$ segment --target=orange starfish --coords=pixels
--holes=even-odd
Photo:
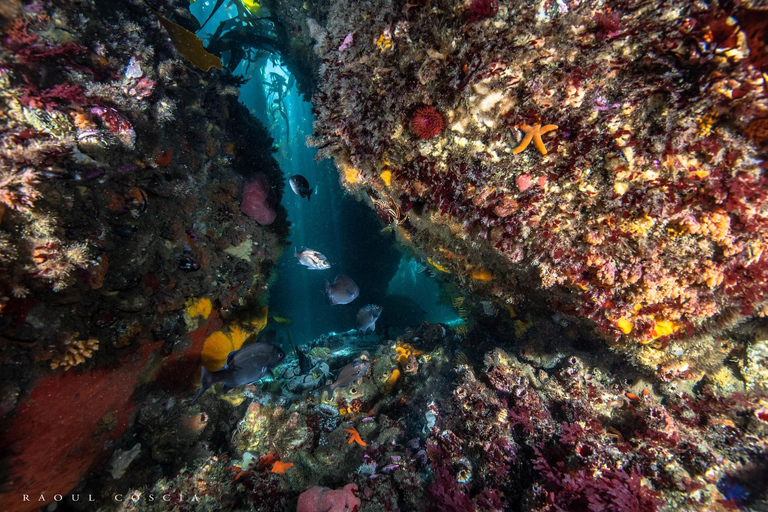
[[[294,466],[294,463],[280,461],[278,460],[273,464],[271,471],[273,473],[283,474],[289,468]]]
[[[532,140],[533,140],[536,147],[541,153],[542,155],[546,155],[547,151],[540,136],[557,129],[558,125],[546,125],[542,127],[540,123],[534,123],[533,127],[526,125],[521,125],[520,127],[526,134],[520,144],[512,152],[513,154],[517,154],[525,150]]]
[[[348,442],[348,444],[355,442],[360,445],[364,447],[368,445],[361,439],[359,432],[355,429],[354,428],[350,429],[343,429],[348,432],[351,436]]]

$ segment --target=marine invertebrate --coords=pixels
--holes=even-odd
[[[367,443],[364,442],[360,436],[359,432],[356,429],[353,428],[349,429],[343,429],[350,434],[350,438],[347,444],[351,444],[354,442],[363,447],[367,446]]]
[[[273,473],[282,474],[286,472],[290,468],[294,466],[294,463],[277,460],[274,463],[270,471]]]
[[[417,109],[410,121],[410,128],[412,133],[421,139],[429,139],[438,135],[444,129],[445,125],[443,117],[434,107],[428,106],[424,106]]]
[[[278,215],[272,206],[269,191],[270,189],[265,174],[260,174],[244,185],[243,190],[241,206],[241,211],[250,218],[262,225],[271,225]]]
[[[131,149],[135,145],[136,134],[133,126],[128,119],[114,108],[110,107],[95,106],[90,109],[91,113],[99,119],[108,130],[117,137],[117,139]]]
[[[556,130],[559,126],[555,125],[545,125],[543,126],[539,123],[535,123],[531,126],[526,124],[520,125],[520,129],[526,134],[521,142],[512,152],[513,154],[517,154],[523,151],[527,148],[531,141],[533,141],[535,146],[542,155],[546,155],[547,151],[541,137],[548,132]]]
[[[358,488],[356,484],[348,484],[341,489],[333,490],[322,487],[312,487],[306,490],[299,496],[297,512],[353,512],[357,511],[361,504],[360,500],[355,494]]]
[[[421,65],[393,70],[387,56],[375,51],[366,64],[338,63],[338,54],[318,54],[324,70],[319,86],[316,140],[323,156],[335,157],[343,177],[354,167],[353,193],[368,196],[379,214],[390,196],[408,216],[401,239],[456,276],[456,282],[473,288],[472,268],[448,260],[438,249],[449,244],[453,253],[471,260],[500,257],[487,293],[509,304],[523,296],[546,302],[553,292],[564,292],[574,300],[567,313],[596,326],[608,340],[647,341],[658,345],[715,327],[737,309],[744,319],[760,307],[768,285],[768,266],[764,265],[764,202],[764,176],[754,168],[754,158],[764,150],[763,133],[764,106],[746,111],[737,127],[719,122],[750,93],[763,103],[766,91],[746,85],[749,75],[759,82],[762,76],[746,49],[754,27],[748,14],[723,6],[694,15],[682,29],[642,12],[618,9],[603,14],[596,4],[594,22],[601,41],[573,60],[553,49],[569,30],[564,17],[551,17],[551,25],[532,27],[533,15],[507,6],[496,10],[493,2],[466,2],[450,16],[496,15],[506,23],[477,23],[448,30],[456,38],[468,37],[479,45],[477,51],[446,48],[430,29],[434,22],[423,9],[413,9],[387,24],[407,22],[409,38],[419,33],[426,44],[418,49],[403,39],[402,51],[416,62],[435,61],[436,69],[425,81]],[[678,42],[695,53],[703,81],[683,86],[631,63],[641,56],[669,63],[682,77],[693,64],[671,50],[656,53],[655,39]],[[540,118],[566,119],[569,127],[557,130],[561,158],[535,173],[528,158],[515,157],[533,143],[542,155],[549,155],[544,137],[558,126],[541,123]],[[630,74],[601,73],[593,64],[605,61],[633,30],[646,34],[621,62]],[[414,127],[411,119],[425,102],[439,112],[452,137]],[[485,42],[519,37],[512,27],[524,26],[530,49],[485,47]],[[362,27],[345,25],[337,12],[328,27],[339,41],[351,30],[362,37]],[[695,45],[717,44],[727,70],[719,70]],[[534,65],[542,61],[563,63],[574,71],[563,75]],[[671,115],[672,96],[685,89],[691,95]],[[520,143],[509,144],[509,129],[516,125],[524,131]],[[435,137],[429,144],[408,145],[420,134]],[[586,44],[593,36],[586,25],[577,39]],[[684,119],[702,119],[702,125],[690,131]],[[728,148],[729,159],[704,158]],[[384,162],[391,175],[388,186],[380,177]],[[637,355],[634,345],[621,342],[621,349]],[[369,36],[374,42],[383,27],[374,27]],[[527,97],[525,105],[512,100],[518,94]],[[531,73],[510,70],[530,65]],[[414,135],[411,139],[401,136],[404,127]],[[722,251],[724,260],[713,258],[713,251]],[[439,105],[428,100],[439,93]],[[354,112],[340,119],[339,111]],[[361,87],[360,76],[371,80]]]
[[[465,13],[465,17],[466,23],[472,23],[487,18],[494,17],[498,11],[498,0],[471,0],[471,2]]]
[[[115,389],[134,389],[140,373],[156,345],[148,344],[113,369],[98,368],[85,372],[59,372],[42,377],[32,388],[29,399],[20,404],[4,436],[7,441],[14,443],[18,450],[5,462],[11,480],[26,482],[30,493],[51,495],[74,488],[92,464],[102,455],[106,443],[119,437],[129,427],[129,418],[136,408],[131,393],[115,393]],[[42,480],[34,477],[48,471],[53,459],[62,470]],[[9,503],[15,500],[13,492],[0,493],[0,502]],[[22,505],[15,510],[33,510]],[[73,409],[79,413],[72,415]],[[74,446],[79,448],[72,452]]]
[[[205,320],[207,320],[211,313],[212,309],[212,305],[211,300],[206,297],[201,297],[199,298],[190,298],[187,302],[185,312],[190,318],[201,317]]]
[[[37,169],[30,167],[25,167],[21,169],[13,167],[0,166],[0,202],[10,208],[20,211],[27,211],[33,207],[40,194],[36,187],[40,178]]]
[[[51,369],[63,368],[64,370],[68,370],[84,362],[93,356],[93,353],[99,349],[99,341],[93,338],[86,340],[73,340],[69,339],[64,342],[63,351],[55,355],[50,364]]]

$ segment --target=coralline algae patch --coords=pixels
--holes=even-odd
[[[768,288],[766,193],[765,146],[749,127],[768,116],[763,47],[753,43],[761,25],[750,21],[757,11],[675,1],[660,15],[654,3],[627,8],[590,2],[555,2],[540,10],[525,2],[484,2],[497,7],[476,15],[469,3],[432,2],[428,8],[418,4],[393,14],[379,1],[354,6],[333,1],[323,26],[309,18],[319,76],[314,102],[316,115],[314,143],[322,155],[336,160],[344,187],[372,205],[384,223],[393,224],[398,240],[413,247],[467,288],[512,303],[531,297],[565,314],[589,320],[609,340],[622,340],[627,351],[642,350],[641,343],[663,348],[671,339],[726,326],[761,311]],[[353,30],[353,41],[341,48],[339,44]]]

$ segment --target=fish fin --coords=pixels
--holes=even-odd
[[[311,196],[313,192],[313,189],[310,188],[307,194],[307,198],[308,202],[311,200]]]
[[[331,385],[327,385],[323,387],[322,387],[320,391],[320,399],[322,400],[325,393],[329,394],[328,395],[328,400],[332,400],[333,398],[334,393],[334,389]]]
[[[232,359],[233,361],[234,355],[239,351],[231,351],[227,356],[226,361],[224,367],[227,369],[234,369],[234,364],[232,364]]]
[[[370,327],[371,332],[375,332],[375,321]]]
[[[192,405],[203,395],[205,391],[213,385],[214,381],[213,375],[203,366],[201,369],[201,378],[200,376],[201,384],[201,388],[191,402],[190,405]]]
[[[201,388],[192,400],[189,405],[194,405],[196,402],[202,395],[207,389],[208,388],[201,387]]]

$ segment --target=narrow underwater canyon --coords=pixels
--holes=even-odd
[[[728,2],[555,0],[283,0],[181,1],[9,0],[0,7],[0,469],[0,511],[58,510],[460,511],[763,510],[768,506],[766,435],[768,431],[767,211],[768,93],[768,9],[758,0]]]

